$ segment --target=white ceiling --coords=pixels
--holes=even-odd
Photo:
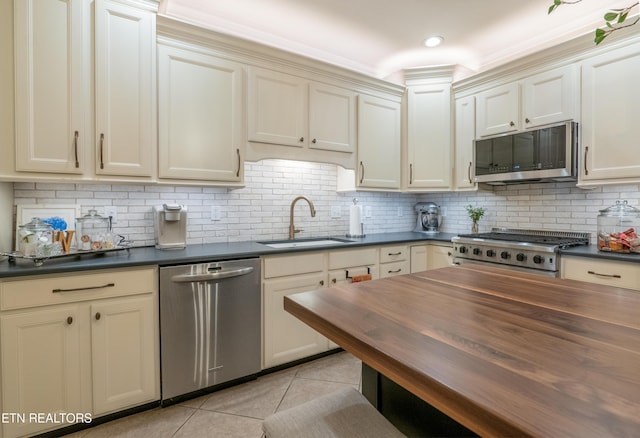
[[[165,15],[197,24],[223,33],[237,36],[331,63],[379,78],[390,78],[401,69],[434,65],[457,64],[476,72],[484,70],[586,33],[590,33],[603,23],[602,17],[610,8],[628,6],[632,0],[585,0],[575,5],[563,5],[550,15],[546,12],[554,0],[161,0],[160,11]],[[440,47],[430,49],[423,46],[424,38],[434,34],[443,36],[445,40]]]

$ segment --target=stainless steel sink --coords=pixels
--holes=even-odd
[[[293,248],[316,247],[339,245],[353,243],[353,240],[327,237],[328,238],[311,238],[305,239],[283,240],[265,241],[257,242],[260,244],[273,248]]]

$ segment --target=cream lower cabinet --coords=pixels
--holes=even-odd
[[[157,272],[154,267],[115,271],[95,271],[84,274],[30,277],[22,279],[9,279],[0,283],[0,335],[2,391],[2,412],[25,413],[27,421],[30,414],[45,413],[85,413],[95,417],[159,399],[159,377],[157,297]],[[65,423],[53,424],[49,422],[26,421],[22,422],[6,422],[2,425],[4,438],[26,436],[69,425]]]
[[[448,244],[437,244],[432,243],[424,245],[418,245],[410,247],[411,257],[411,273],[419,272],[427,270],[450,266],[452,265],[452,245]]]
[[[368,247],[355,249],[280,255],[265,257],[263,261],[263,337],[263,368],[268,368],[297,360],[330,350],[338,346],[284,310],[284,297],[291,294],[318,289],[323,287],[342,284],[351,282],[353,277],[358,275],[371,274],[373,280],[378,278],[378,247]]]
[[[561,277],[563,278],[589,282],[605,285],[632,289],[640,291],[640,264],[635,263],[585,257],[574,257],[563,255],[561,259]]]
[[[264,310],[263,319],[264,328],[263,333],[263,369],[286,363],[328,350],[328,342],[326,338],[284,310],[284,297],[298,292],[313,290],[325,287],[327,281],[326,268],[326,253],[322,252],[268,257],[263,259],[263,306]]]
[[[380,278],[386,278],[398,275],[409,274],[411,266],[410,256],[411,256],[409,247],[405,245],[401,245],[399,246],[385,246],[380,248],[380,255],[379,259],[380,265],[379,269],[380,271]]]

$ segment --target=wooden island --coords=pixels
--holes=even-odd
[[[640,437],[640,292],[477,265],[462,265],[414,274],[311,291],[285,297],[285,309],[363,361],[364,365],[480,436],[597,437]],[[363,373],[363,394],[380,392],[381,388],[369,388]]]

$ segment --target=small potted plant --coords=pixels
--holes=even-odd
[[[470,204],[465,207],[468,214],[472,221],[472,233],[478,233],[478,222],[484,215],[486,211],[483,207],[474,207]]]

